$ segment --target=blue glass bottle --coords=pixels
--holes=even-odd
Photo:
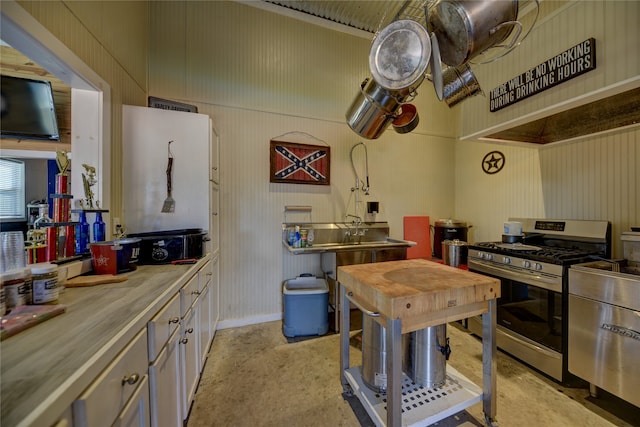
[[[105,240],[105,224],[102,218],[102,213],[97,211],[95,221],[93,224],[93,234],[94,242],[99,242]]]
[[[88,252],[89,239],[89,224],[87,221],[85,212],[81,211],[79,214],[79,224],[76,225],[76,231],[75,235],[76,239],[76,245],[75,252],[77,255],[84,254]]]

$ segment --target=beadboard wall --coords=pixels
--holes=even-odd
[[[640,1],[564,1],[546,0],[541,3],[541,16],[536,26],[518,48],[499,60],[491,63],[471,67],[487,97],[477,96],[462,103],[461,137],[472,139],[551,114],[556,108],[573,101],[589,97],[593,100],[604,98],[603,88],[608,88],[608,94],[623,87],[627,89],[640,85],[640,27],[637,23],[640,18]],[[594,37],[596,41],[596,69],[495,112],[489,112],[489,92],[496,87],[587,39]]]
[[[355,214],[354,177],[349,159],[351,146],[365,141],[368,151],[371,192],[368,197],[361,193],[359,211],[362,217],[367,201],[379,201],[380,214],[364,216],[368,220],[389,221],[392,237],[403,238],[402,217],[408,215],[453,216],[454,173],[453,162],[458,113],[436,100],[431,84],[424,83],[416,102],[420,116],[420,125],[413,133],[401,135],[390,129],[378,140],[364,141],[349,129],[345,121],[345,113],[368,71],[369,40],[302,22],[236,2],[154,2],[151,7],[150,95],[196,104],[201,112],[211,116],[220,136],[221,254],[221,328],[281,318],[282,312],[282,281],[304,273],[321,274],[320,255],[290,255],[281,244],[284,207],[288,205],[307,205],[312,207],[311,220],[317,222],[343,221],[345,213]],[[331,146],[331,186],[274,184],[269,182],[269,139]],[[353,154],[360,177],[364,179],[364,150],[359,146]],[[306,222],[310,217],[305,214],[287,214],[287,222]]]

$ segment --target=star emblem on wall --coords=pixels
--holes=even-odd
[[[498,151],[492,151],[485,155],[482,161],[482,167],[483,171],[487,174],[494,174],[499,172],[504,166],[505,162],[505,158],[504,154]]]

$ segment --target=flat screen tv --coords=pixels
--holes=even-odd
[[[0,132],[2,137],[29,139],[59,140],[59,134],[55,111],[52,87],[49,81],[26,79],[2,75],[0,83],[1,98],[0,103]]]

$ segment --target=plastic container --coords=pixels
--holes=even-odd
[[[283,333],[286,337],[321,335],[326,334],[329,326],[328,321],[328,297],[329,289],[326,280],[312,276],[299,276],[298,278],[286,280],[283,285],[283,302],[284,310]]]
[[[137,262],[140,249],[141,238],[127,238],[113,241],[90,243],[90,249],[93,268],[96,274],[117,274],[127,272],[136,268],[132,265]]]

